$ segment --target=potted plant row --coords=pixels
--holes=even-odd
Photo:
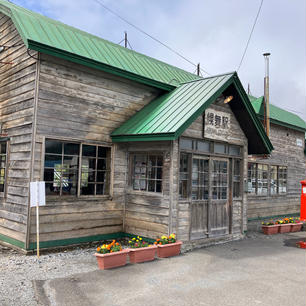
[[[182,243],[181,241],[176,241],[176,237],[174,233],[169,236],[163,236],[155,241],[153,245],[138,236],[133,238],[129,241],[129,248],[123,249],[120,243],[119,243],[114,240],[109,244],[104,244],[98,247],[95,254],[98,263],[99,269],[108,269],[125,265],[127,260],[127,255],[129,254],[130,263],[138,263],[155,260],[156,250],[158,257],[162,258],[179,255]]]
[[[303,224],[299,219],[290,217],[291,218],[286,218],[280,219],[275,221],[271,220],[264,222],[262,222],[262,230],[264,234],[269,235],[280,233],[296,232],[301,230]]]

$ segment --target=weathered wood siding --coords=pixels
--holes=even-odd
[[[171,208],[170,178],[171,166],[171,142],[148,142],[146,143],[129,143],[127,150],[128,156],[133,153],[142,152],[158,153],[162,154],[164,158],[163,163],[163,167],[162,180],[163,178],[162,192],[160,193],[137,191],[133,190],[129,183],[130,181],[127,177],[126,184],[126,196],[124,229],[128,233],[134,234],[156,239],[158,237],[169,233],[170,216],[169,212]]]
[[[241,129],[239,124],[229,106],[229,105],[223,103],[224,98],[222,97],[218,99],[206,109],[206,113],[211,111],[221,111],[227,113],[230,117],[230,135],[222,141],[232,144],[238,145],[243,147],[243,176],[241,179],[241,184],[243,184],[243,177],[247,178],[247,139]],[[177,226],[177,233],[181,240],[188,241],[191,237],[191,232],[192,222],[196,222],[195,217],[205,216],[206,212],[199,211],[198,208],[192,213],[192,208],[191,199],[181,200],[178,201]],[[240,199],[233,199],[232,206],[232,226],[231,230],[232,234],[241,234],[246,228],[247,221],[246,212],[246,195],[243,191]],[[195,139],[203,139],[203,117],[201,114],[185,131],[182,135],[184,137],[189,137]],[[179,158],[177,158],[176,168],[175,172],[179,174]],[[205,205],[201,205],[201,209],[205,209]],[[177,183],[179,178],[177,177]]]
[[[91,69],[46,55],[42,55],[40,66],[37,117],[37,126],[36,149],[39,156],[43,157],[43,142],[45,138],[75,141],[112,146],[112,173],[111,196],[97,197],[84,196],[67,199],[64,197],[47,201],[47,206],[41,208],[41,241],[82,237],[123,231],[123,215],[125,199],[125,185],[127,170],[126,145],[112,144],[110,136],[111,132],[139,110],[146,104],[158,95],[160,91],[105,73]],[[35,214],[33,208],[31,222],[31,242],[36,242]],[[42,179],[43,171],[43,162],[36,160],[36,167],[35,178]]]
[[[254,219],[252,218],[275,216],[279,215],[294,214],[300,212],[300,198],[301,188],[300,181],[306,178],[306,160],[304,152],[304,146],[302,147],[297,146],[296,139],[298,138],[302,140],[304,145],[305,133],[277,125],[271,123],[270,134],[270,139],[274,148],[270,157],[266,159],[257,158],[249,161],[274,165],[287,166],[287,193],[278,195],[268,196],[248,195],[248,218]]]
[[[4,197],[0,199],[0,234],[25,242],[27,213],[31,160],[31,141],[34,106],[34,95],[36,64],[36,60],[32,58],[27,54],[27,50],[10,18],[0,13],[0,37],[1,45],[10,46],[15,45],[15,47],[7,48],[0,54],[0,61],[12,64],[0,63],[0,116],[2,127],[2,133],[7,133],[10,140],[7,174],[7,182]],[[32,55],[36,56],[36,52],[31,52]]]

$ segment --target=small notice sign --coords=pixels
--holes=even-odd
[[[302,189],[302,193],[305,194],[306,194],[306,187],[303,187]]]
[[[46,205],[45,198],[45,182],[43,181],[35,182],[30,182],[30,205],[31,207],[42,206]]]

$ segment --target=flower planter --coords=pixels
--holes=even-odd
[[[182,242],[183,241],[176,241],[178,242],[162,245],[158,245],[157,252],[157,254],[159,258],[164,258],[179,255],[180,253]]]
[[[262,226],[262,230],[265,235],[270,235],[277,234],[279,231],[279,227],[281,227],[277,224],[278,225],[270,225],[268,226],[264,225]]]
[[[279,233],[287,233],[291,231],[291,224],[289,223],[287,224],[281,224],[279,228]]]
[[[134,248],[130,248],[129,251],[129,257],[130,263],[139,263],[144,262],[151,261],[155,259],[155,255],[157,247],[158,246],[150,246],[152,247]]]
[[[99,269],[103,269],[102,270],[126,265],[127,257],[127,253],[128,255],[129,251],[128,249],[124,249],[124,250],[117,252],[103,254],[97,253],[93,254],[96,256],[98,264]]]
[[[291,232],[296,232],[301,231],[303,224],[304,223],[291,223]]]

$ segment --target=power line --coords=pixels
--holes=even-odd
[[[191,61],[175,50],[166,44],[162,42],[158,39],[149,34],[137,26],[133,24],[124,18],[122,17],[114,11],[106,6],[102,1],[98,0],[92,0],[99,4],[105,9],[123,21],[150,38],[155,41],[162,45],[172,52],[186,61],[190,64],[196,67],[197,65],[195,64]],[[201,69],[203,72],[209,75],[210,75],[208,72],[203,69]]]
[[[241,60],[237,69],[237,71],[239,71],[248,48],[249,44],[250,41],[255,27],[261,10],[263,3],[264,0],[261,0],[261,1],[256,17],[251,31],[245,48],[242,56]]]

